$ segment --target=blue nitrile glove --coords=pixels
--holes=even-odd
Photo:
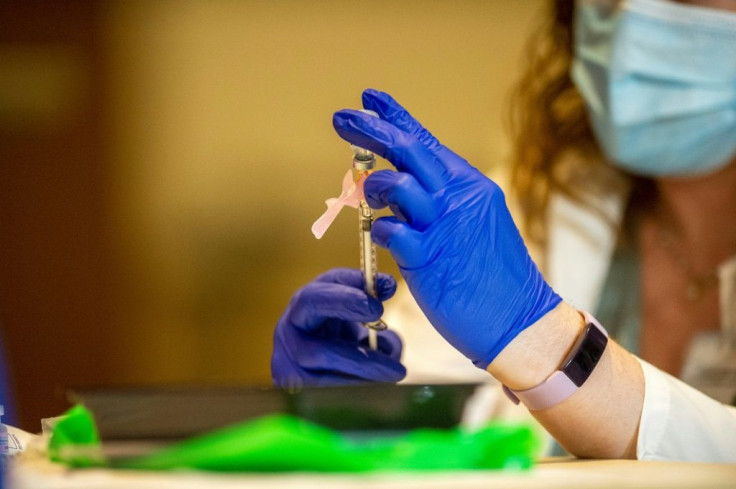
[[[433,325],[445,339],[480,368],[484,368],[521,332],[557,305],[561,299],[546,282],[531,259],[507,208],[503,193],[497,185],[455,153],[442,145],[403,108],[387,94],[369,89],[363,93],[363,106],[379,114],[380,120],[355,110],[341,110],[333,116],[333,126],[343,139],[372,151],[389,160],[398,171],[377,171],[364,183],[367,202],[374,208],[391,207],[396,217],[381,217],[374,223],[372,237],[377,244],[390,250],[420,307]]]
[[[382,301],[392,297],[396,290],[396,280],[388,274],[378,274],[377,281],[378,300],[364,293],[361,271],[352,269],[332,269],[314,280],[295,293],[277,325],[274,334],[274,349],[271,362],[273,383],[281,387],[336,385],[370,381],[381,382],[398,382],[406,375],[406,371],[399,361],[402,347],[400,338],[394,332],[387,330],[378,333],[378,351],[370,350],[368,343],[368,329],[359,323],[378,319],[383,311]]]

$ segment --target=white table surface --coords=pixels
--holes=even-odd
[[[531,471],[519,472],[492,471],[379,473],[358,475],[301,473],[281,474],[217,474],[198,472],[141,472],[94,469],[72,470],[39,457],[28,456],[12,461],[9,473],[9,488],[16,489],[154,488],[158,489],[179,488],[297,488],[312,489],[353,488],[408,489],[451,488],[455,489],[532,488],[601,488],[605,487],[628,488],[640,487],[655,488],[736,488],[736,465],[606,460],[590,461],[567,459],[552,459],[539,463]]]

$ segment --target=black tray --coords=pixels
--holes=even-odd
[[[466,401],[476,388],[476,384],[427,385],[365,384],[353,386],[303,388],[295,391],[244,386],[232,387],[185,387],[177,386],[74,389],[69,392],[69,400],[73,403],[81,403],[93,411],[102,440],[176,440],[268,414],[290,413],[340,431],[401,431],[423,427],[436,428],[448,428],[459,424]]]

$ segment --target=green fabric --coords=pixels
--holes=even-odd
[[[242,423],[193,438],[141,457],[108,461],[95,456],[89,449],[91,443],[99,449],[101,445],[98,439],[91,414],[82,408],[76,407],[70,411],[71,421],[57,423],[52,437],[54,448],[52,459],[73,467],[106,466],[114,468],[156,470],[193,469],[222,472],[246,471],[261,472],[311,471],[320,472],[362,472],[382,470],[415,470],[526,469],[531,467],[541,444],[531,428],[523,425],[492,424],[478,431],[470,432],[459,429],[445,430],[416,430],[397,437],[374,437],[359,441],[350,440],[331,430],[292,416],[277,414]],[[86,457],[81,457],[77,449],[80,444]]]
[[[66,412],[55,424],[49,443],[48,450],[49,456],[52,461],[65,463],[77,467],[86,467],[99,465],[99,455],[100,440],[92,414],[84,406],[76,405]]]

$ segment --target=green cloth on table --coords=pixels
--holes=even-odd
[[[99,455],[101,447],[90,412],[76,405],[54,429],[50,444],[51,459],[75,467],[99,466],[126,469],[160,470],[191,469],[222,472],[277,472],[300,471],[331,472],[363,472],[385,470],[419,470],[526,469],[532,466],[541,443],[529,426],[492,424],[478,431],[421,429],[394,437],[375,437],[354,441],[329,429],[289,415],[277,414],[238,424],[171,445],[148,455],[133,458],[106,460]],[[91,445],[98,447],[97,454],[90,450]]]

